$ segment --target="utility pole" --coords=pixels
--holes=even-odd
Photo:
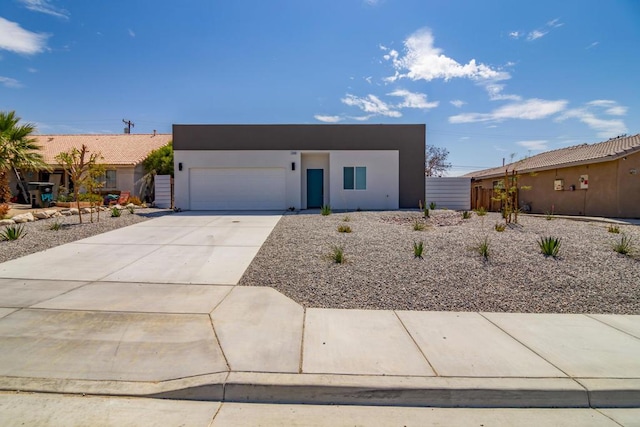
[[[122,121],[127,125],[127,128],[124,129],[124,133],[126,134],[130,134],[131,132],[131,127],[134,127],[135,125],[132,121],[123,119]]]

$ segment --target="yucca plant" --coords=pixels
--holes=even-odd
[[[121,212],[117,207],[113,207],[112,209],[111,207],[111,217],[119,217],[121,216]]]
[[[430,216],[430,212],[429,208],[424,208],[423,213],[425,218],[429,218]]]
[[[561,246],[561,239],[550,236],[548,237],[542,237],[538,240],[538,244],[542,253],[546,257],[550,256],[554,258],[558,257],[559,250]]]
[[[631,253],[632,249],[632,240],[630,236],[622,235],[621,240],[613,244],[613,250],[618,253],[624,255],[628,255]]]
[[[59,231],[62,227],[62,223],[58,221],[55,221],[49,225],[49,230],[55,231]]]
[[[25,227],[22,225],[17,225],[16,224],[12,225],[6,226],[4,230],[0,234],[0,240],[7,241],[17,240],[24,237],[27,233]]]
[[[322,205],[321,210],[321,215],[326,216],[330,215],[332,213],[331,206],[329,205]]]
[[[430,210],[435,210],[436,208],[436,203],[434,202],[430,202],[429,207]]]
[[[414,240],[413,245],[414,258],[416,258],[423,259],[424,243],[423,241],[415,242]]]
[[[462,218],[465,219],[470,219],[472,215],[471,214],[470,212],[465,210],[465,211],[462,212]]]

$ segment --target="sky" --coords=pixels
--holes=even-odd
[[[451,168],[447,175],[456,176],[550,150],[640,133],[640,0],[482,0],[236,0],[232,1],[210,0],[0,0],[0,111],[11,111],[37,126],[39,134],[123,133],[124,119],[133,121],[132,133],[170,133],[172,124],[202,123],[207,124],[426,124],[426,144],[448,149]]]

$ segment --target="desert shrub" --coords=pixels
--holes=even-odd
[[[434,202],[430,202],[429,207],[430,210],[435,210],[436,208],[436,203]]]
[[[620,229],[618,225],[609,225],[607,231],[610,233],[618,234],[620,233]]]
[[[423,213],[425,218],[429,218],[430,216],[430,212],[429,208],[424,208]]]
[[[352,231],[351,227],[347,225],[341,225],[337,227],[338,232],[345,233],[351,233]]]
[[[49,230],[55,231],[59,231],[62,227],[62,223],[58,221],[55,221],[50,224],[49,225]]]
[[[344,219],[343,217],[343,222],[350,222],[351,220],[350,216],[349,215],[345,215]]]
[[[624,235],[622,235],[621,240],[614,243],[613,246],[613,250],[618,253],[624,255],[628,255],[631,253],[632,249],[632,241],[631,237]]]
[[[413,230],[416,231],[422,231],[425,229],[426,225],[418,219],[415,219],[413,225]]]
[[[8,215],[10,208],[8,204],[0,204],[0,219],[1,219]]]
[[[22,225],[13,224],[13,225],[6,226],[4,230],[0,234],[0,240],[6,241],[10,241],[19,239],[27,235],[26,228]]]
[[[323,205],[321,208],[321,215],[326,216],[330,215],[332,213],[331,206],[329,205]]]
[[[472,215],[471,214],[470,212],[465,210],[465,211],[462,212],[462,218],[465,219],[470,219]]]
[[[340,264],[344,263],[346,261],[343,248],[339,246],[333,246],[331,252],[329,256],[331,260],[335,263]]]
[[[135,207],[133,206],[127,206],[126,208],[130,214],[134,214],[135,212]]]
[[[111,217],[120,217],[121,215],[121,211],[116,207],[112,207],[110,211],[111,213]]]
[[[423,241],[415,242],[414,240],[413,245],[414,258],[416,258],[423,259],[424,243]]]
[[[487,213],[486,209],[484,207],[480,207],[480,208],[476,210],[476,214],[479,216],[485,216]]]
[[[475,248],[476,252],[483,257],[484,260],[487,261],[489,260],[490,252],[490,245],[489,241],[488,236],[485,236],[478,244]]]
[[[502,223],[496,223],[494,226],[495,231],[499,232],[503,232],[506,228],[506,224]]]
[[[542,237],[538,240],[538,244],[542,253],[546,257],[550,256],[554,258],[558,257],[559,250],[561,246],[561,239],[550,236],[548,237]]]
[[[133,204],[137,206],[141,205],[142,203],[139,197],[135,196],[130,196],[128,202],[129,203]]]

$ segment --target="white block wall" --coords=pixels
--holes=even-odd
[[[456,210],[470,210],[470,178],[456,177],[425,177],[426,194],[424,205],[428,207],[431,202],[435,202],[438,208],[446,208]]]

